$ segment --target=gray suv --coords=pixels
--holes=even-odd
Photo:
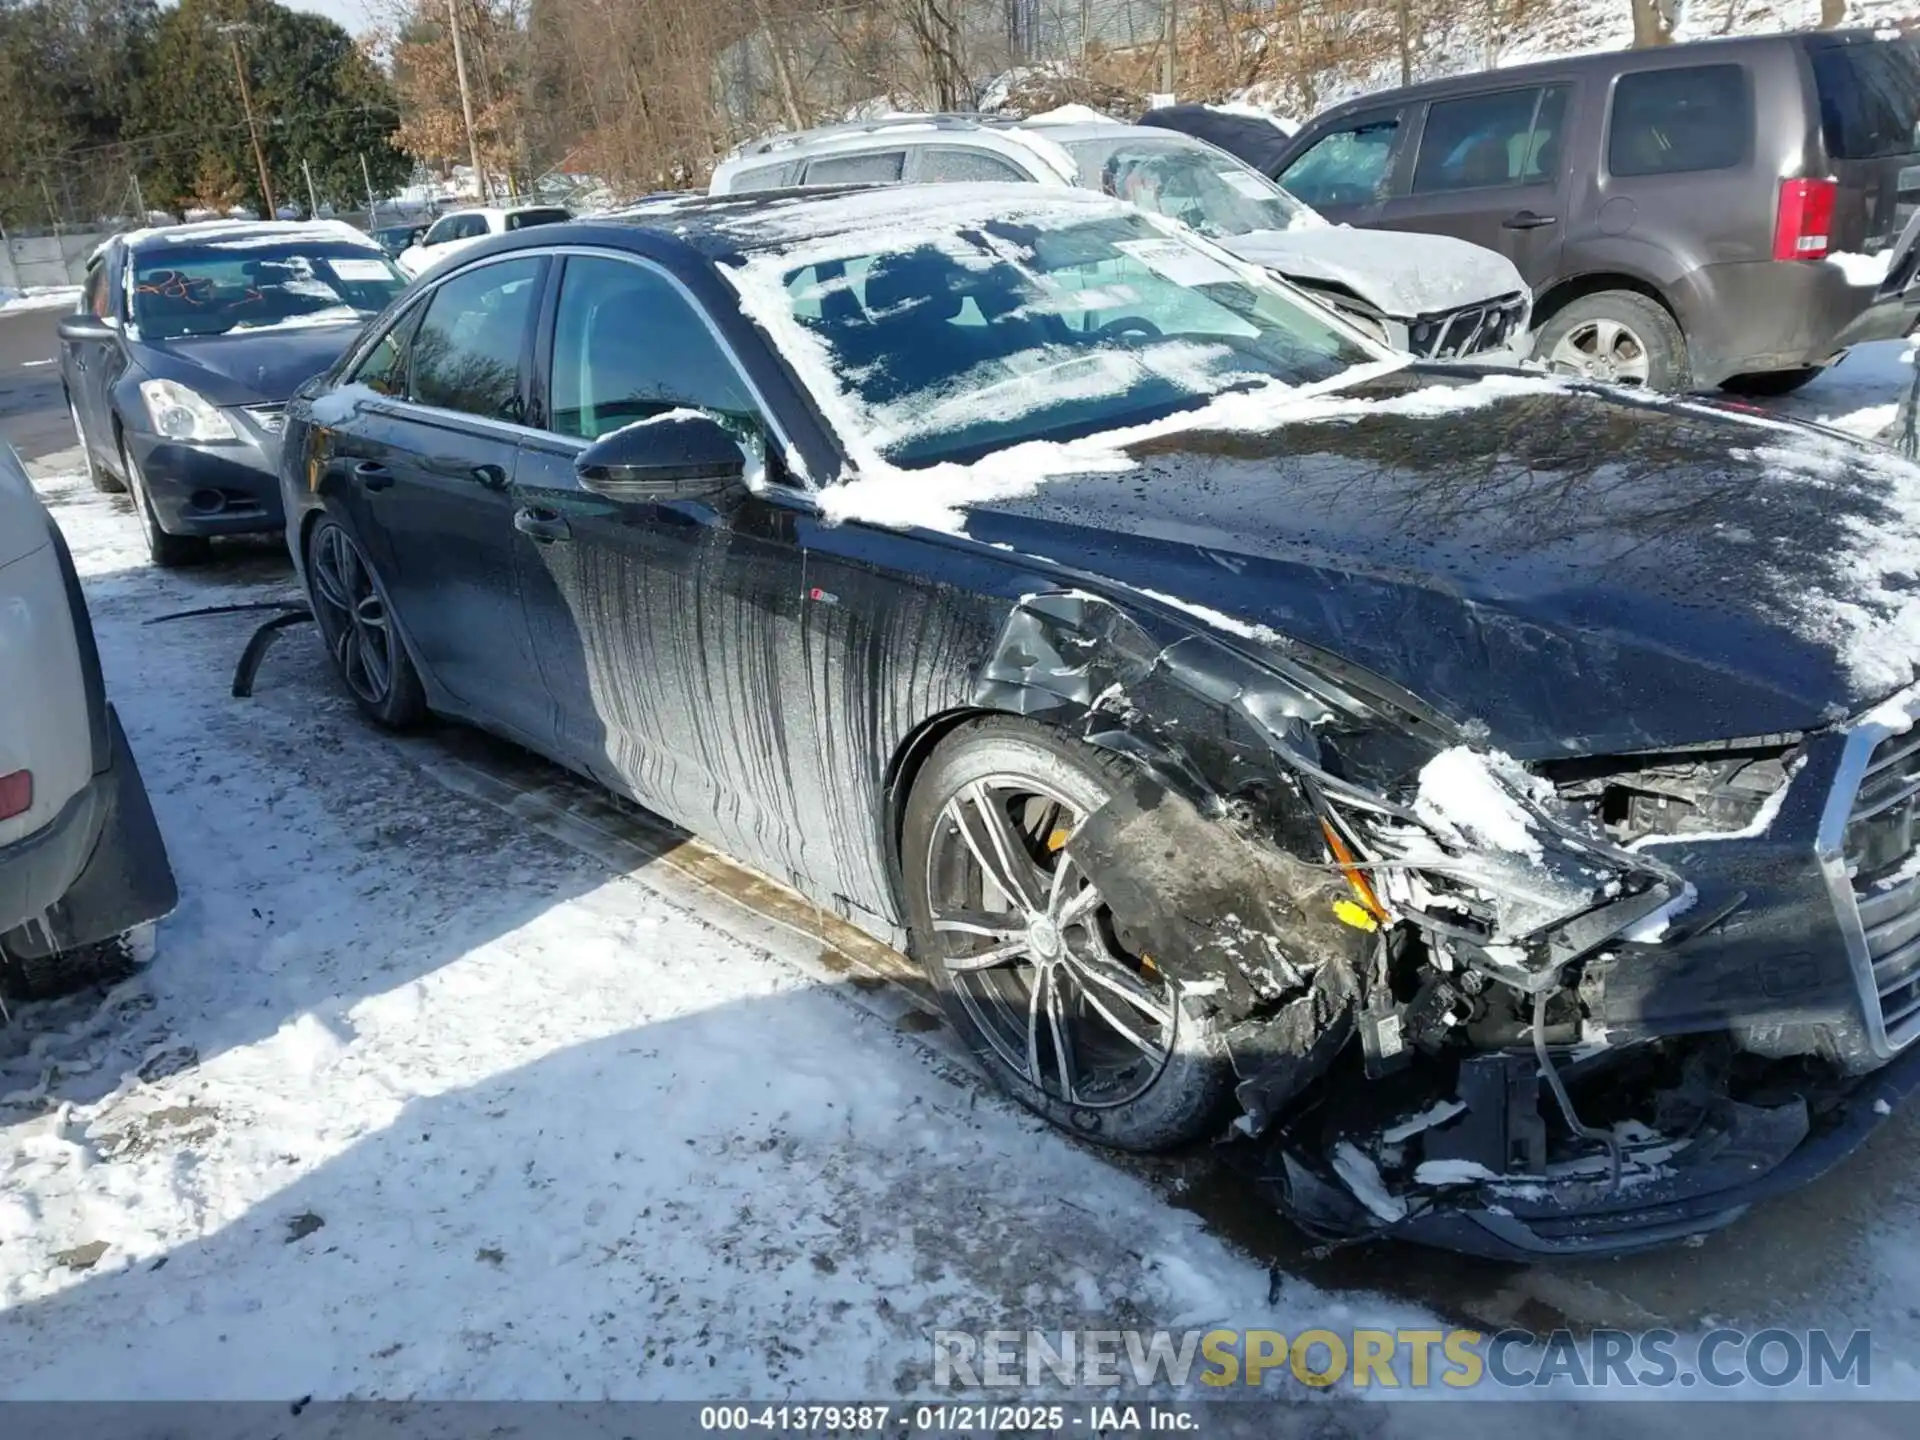
[[[1719,384],[1753,393],[1783,393],[1811,379],[1853,344],[1905,334],[1920,314],[1920,289],[1909,292],[1914,258],[1896,245],[1920,198],[1920,50],[1911,40],[1862,31],[1797,34],[1600,54],[1489,72],[1371,95],[1333,108],[1302,129],[1266,169],[1290,191],[1332,219],[1354,225],[1457,236],[1503,252],[1534,287],[1536,353],[1556,369],[1669,391]]]

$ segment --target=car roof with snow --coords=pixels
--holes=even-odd
[[[318,241],[352,244],[375,249],[379,247],[371,236],[340,220],[296,221],[218,220],[132,230],[117,237],[128,249],[142,252],[177,246],[259,245]]]
[[[875,249],[883,246],[886,230],[896,227],[919,234],[943,224],[974,225],[992,220],[1014,222],[1120,212],[1128,207],[1109,197],[1083,189],[1045,187],[1022,182],[791,188],[715,196],[693,194],[581,220],[583,225],[641,227],[670,234],[715,260],[857,234]],[[560,238],[549,233],[549,244]]]

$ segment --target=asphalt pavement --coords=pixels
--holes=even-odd
[[[74,445],[74,433],[64,399],[59,364],[60,348],[57,327],[64,309],[32,309],[0,314],[0,436],[11,442],[24,460],[29,462]]]

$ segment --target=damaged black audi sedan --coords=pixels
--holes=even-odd
[[[396,726],[436,710],[506,734],[638,801],[912,953],[982,1065],[1020,1101],[1081,1137],[1139,1151],[1219,1136],[1299,1224],[1320,1236],[1386,1234],[1499,1256],[1610,1252],[1709,1231],[1844,1156],[1920,1077],[1920,689],[1920,470],[1836,435],[1713,406],[1409,362],[1273,279],[1168,222],[1098,197],[1015,186],[946,186],[675,202],[490,240],[406,295],[291,409],[283,470],[289,541],[340,677],[369,715]]]

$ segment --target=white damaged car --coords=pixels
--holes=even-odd
[[[112,975],[145,958],[153,921],[173,910],[177,897],[174,875],[133,754],[105,691],[89,617],[68,550],[10,446],[0,441],[0,994],[36,999]]]
[[[1081,106],[1018,122],[983,116],[906,116],[774,136],[742,147],[716,168],[710,188],[717,195],[786,187],[865,183],[1021,181],[1098,190],[1181,221],[1240,257],[1254,262],[1327,303],[1393,348],[1427,359],[1520,365],[1531,355],[1531,291],[1512,262],[1493,250],[1452,237],[1338,227],[1232,154],[1191,136],[1113,121]]]

